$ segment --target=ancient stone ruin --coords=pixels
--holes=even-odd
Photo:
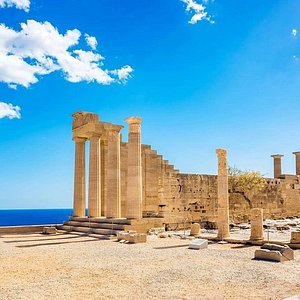
[[[181,226],[195,222],[211,224],[219,223],[219,239],[229,237],[229,223],[248,221],[252,218],[254,226],[252,237],[255,241],[261,239],[261,212],[257,209],[263,209],[264,218],[279,218],[300,215],[300,152],[293,152],[296,156],[296,175],[282,175],[281,164],[282,155],[273,155],[274,161],[274,178],[267,178],[265,187],[261,190],[248,195],[232,192],[228,186],[226,150],[217,149],[218,163],[218,175],[190,174],[183,174],[148,145],[141,144],[141,117],[131,117],[124,120],[128,125],[128,142],[123,142],[121,132],[124,126],[101,121],[97,114],[79,111],[73,114],[73,140],[75,144],[74,208],[73,217],[63,225],[63,229],[71,231],[78,231],[102,234],[117,234],[118,230],[136,230],[140,232],[146,232],[149,228],[166,226],[171,229],[177,229]],[[88,178],[86,178],[87,156],[85,144],[89,144]],[[86,179],[88,183],[87,200],[86,197]]]

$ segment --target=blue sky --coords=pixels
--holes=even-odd
[[[72,207],[74,146],[71,137],[71,114],[78,110],[97,112],[102,120],[124,125],[123,119],[134,114],[143,117],[142,132],[143,143],[149,144],[184,173],[216,174],[216,148],[222,147],[228,150],[229,164],[242,169],[258,170],[267,176],[273,175],[271,154],[283,153],[283,173],[295,173],[293,151],[300,150],[299,120],[300,78],[300,44],[298,34],[300,27],[300,4],[298,0],[231,0],[197,1],[205,10],[186,10],[187,4],[179,0],[63,0],[12,0],[25,5],[23,10],[15,6],[6,7],[10,0],[0,0],[0,22],[2,26],[2,33],[15,35],[14,46],[7,55],[15,55],[29,66],[43,65],[43,71],[30,69],[29,74],[16,71],[15,65],[9,65],[9,59],[0,59],[0,102],[20,107],[21,118],[5,117],[0,107],[0,208],[37,208]],[[50,27],[62,35],[72,29],[68,41],[76,41],[67,50],[64,57],[60,58],[56,34],[44,51],[53,51],[51,58],[56,66],[47,66],[48,74],[41,75],[47,67],[39,55],[44,37],[41,30]],[[103,56],[106,60],[98,59],[99,68],[91,67],[92,61],[84,62],[89,67],[83,71],[78,55],[74,50]],[[36,39],[22,39],[20,23],[25,23]],[[85,34],[96,38],[98,45],[86,44]],[[67,61],[69,53],[77,59],[71,69]],[[198,13],[202,19],[192,24],[191,18]],[[127,139],[126,127],[123,132],[123,140]],[[24,53],[29,50],[34,53],[29,57]],[[1,47],[10,47],[4,43]]]

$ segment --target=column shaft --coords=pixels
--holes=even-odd
[[[121,189],[120,187],[121,183],[120,179],[121,175],[120,166],[120,132],[111,130],[108,133],[108,151],[107,156],[107,178],[106,185],[107,189],[106,208],[106,218],[121,218]]]
[[[74,184],[74,197],[73,212],[73,216],[81,217],[85,216],[85,210],[86,206],[85,197],[85,141],[87,141],[83,138],[76,138],[74,139],[75,143],[75,161]]]
[[[293,152],[294,155],[295,153],[296,165],[296,175],[300,175],[300,151],[296,152]]]
[[[250,240],[255,241],[264,239],[263,226],[263,209],[258,208],[254,208],[252,209],[251,210],[251,233]]]
[[[275,155],[271,155],[272,158],[273,156],[274,162],[274,178],[279,178],[282,173],[281,160],[281,159],[283,156],[284,155],[277,154]]]
[[[218,201],[218,239],[224,239],[230,237],[229,224],[229,211],[228,188],[228,175],[227,158],[227,154],[226,150],[222,149],[217,149],[216,152],[218,156],[218,175],[217,179]]]
[[[100,166],[101,161],[100,144],[100,136],[90,136],[90,146],[89,169],[89,180],[88,203],[88,213],[89,217],[101,217],[101,185],[100,172],[101,164]]]
[[[127,218],[138,219],[142,218],[142,176],[141,153],[141,132],[140,130],[141,118],[135,117],[131,117],[125,120],[129,124],[128,145],[128,163],[127,186]]]

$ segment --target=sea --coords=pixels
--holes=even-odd
[[[61,224],[65,221],[67,221],[72,214],[72,209],[66,209],[18,209],[4,210],[0,210],[0,226],[8,226],[29,225],[33,225],[54,224]]]

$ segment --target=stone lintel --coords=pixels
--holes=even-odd
[[[99,117],[97,114],[89,112],[81,111],[79,111],[72,114],[73,119],[72,128],[74,129],[79,128],[84,125],[94,123],[92,124],[99,123]]]
[[[111,131],[119,133],[124,126],[120,125],[113,124],[109,123],[103,123],[104,127],[105,130],[110,131]]]

